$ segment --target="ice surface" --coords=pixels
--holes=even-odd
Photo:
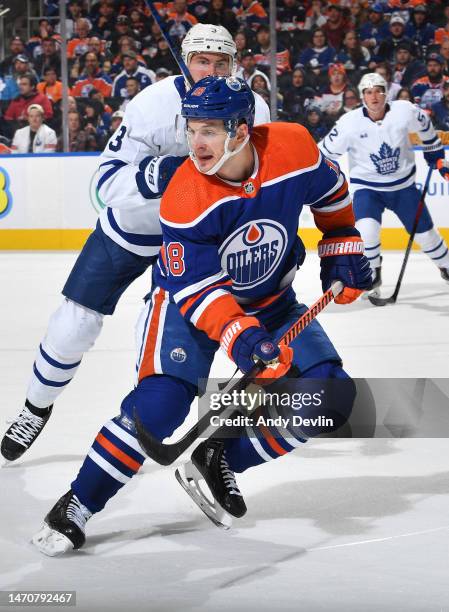
[[[106,320],[104,330],[94,349],[86,355],[77,377],[60,398],[43,435],[20,461],[0,470],[0,590],[77,590],[77,610],[137,610],[266,611],[271,610],[338,611],[449,611],[449,440],[441,439],[314,440],[288,456],[251,470],[237,478],[249,509],[230,532],[222,532],[209,523],[177,483],[173,474],[176,465],[165,469],[150,462],[88,525],[88,540],[84,549],[61,559],[43,558],[28,542],[51,506],[69,487],[92,440],[102,423],[117,413],[122,397],[132,388],[134,361],[134,324],[149,283],[149,274],[132,285],[120,303],[115,316]],[[356,377],[449,377],[449,286],[443,282],[432,264],[421,253],[412,254],[397,305],[378,308],[361,301],[347,307],[330,306],[319,318],[344,359],[346,370]],[[35,351],[45,329],[48,317],[60,302],[59,292],[76,255],[72,253],[1,253],[0,258],[0,381],[3,423],[21,408]],[[320,294],[318,259],[312,253],[297,278],[296,287],[300,299],[311,304]],[[393,292],[403,253],[386,252],[384,259],[384,294]],[[232,374],[233,367],[221,355],[213,368],[216,376]]]

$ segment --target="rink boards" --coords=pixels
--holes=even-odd
[[[81,248],[89,233],[94,226],[99,212],[103,205],[96,191],[98,159],[98,153],[76,153],[72,154],[39,154],[0,156],[0,250],[69,250]],[[449,185],[434,171],[426,200],[436,225],[440,228],[445,238],[449,240]],[[398,219],[387,210],[383,217],[382,244],[384,249],[402,249],[406,246],[407,236]],[[312,214],[306,208],[301,215],[301,236],[308,248],[315,248],[320,235],[314,224]],[[417,172],[417,181],[422,185],[428,169],[418,148],[416,152]],[[345,158],[340,165],[345,172],[347,165]]]

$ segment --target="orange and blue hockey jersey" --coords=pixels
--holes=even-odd
[[[242,183],[233,183],[199,173],[191,160],[187,160],[178,170],[169,184],[161,203],[161,220],[164,244],[155,274],[156,283],[169,292],[185,319],[207,334],[211,339],[218,340],[225,323],[244,314],[259,312],[279,299],[289,290],[296,272],[300,242],[297,234],[299,217],[303,206],[309,206],[314,216],[317,227],[322,231],[354,225],[354,218],[346,180],[336,165],[321,154],[308,131],[298,124],[275,123],[255,127],[250,138],[255,154],[255,167],[251,177]]]

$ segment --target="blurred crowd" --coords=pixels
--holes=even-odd
[[[328,132],[339,117],[360,104],[358,84],[364,73],[377,71],[388,81],[388,100],[407,99],[417,104],[431,116],[437,129],[449,132],[449,0],[383,0],[373,3],[368,0],[346,0],[336,3],[331,0],[277,0],[277,106],[279,119],[304,124],[318,141]],[[126,106],[139,91],[170,75],[180,73],[168,47],[143,0],[68,0],[66,21],[68,66],[70,89],[68,122],[70,151],[100,151],[122,120]],[[62,151],[61,118],[61,100],[62,96],[59,9],[58,0],[45,0],[45,12],[29,41],[16,36],[9,42],[9,52],[0,65],[0,154]],[[269,72],[271,43],[268,22],[268,0],[161,0],[156,5],[173,39],[180,42],[188,30],[197,22],[221,24],[234,36],[238,52],[238,75],[269,102],[271,87]]]

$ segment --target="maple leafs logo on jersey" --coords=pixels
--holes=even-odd
[[[391,146],[384,142],[380,147],[378,155],[374,154],[370,154],[370,158],[375,166],[377,173],[382,175],[391,174],[398,170],[399,166],[400,146],[393,150]]]

